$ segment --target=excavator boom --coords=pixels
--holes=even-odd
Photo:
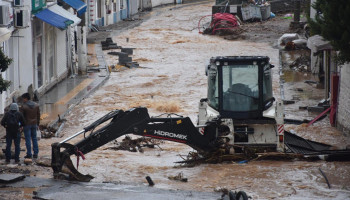
[[[199,132],[188,117],[183,117],[179,116],[173,117],[170,116],[162,118],[152,118],[149,116],[147,108],[140,107],[127,110],[129,111],[117,110],[113,111],[102,117],[76,134],[66,139],[61,142],[52,144],[52,166],[55,176],[61,172],[64,165],[70,170],[72,176],[83,181],[89,181],[89,177],[81,174],[74,168],[72,163],[70,160],[70,156],[74,154],[78,156],[82,156],[115,139],[127,134],[132,134],[176,142],[185,144],[190,146],[199,152],[209,152],[216,149],[218,144],[217,139],[216,128],[217,126],[215,122],[208,123],[204,128],[204,133]],[[75,144],[66,143],[72,138],[90,131],[91,133]],[[101,129],[95,130],[98,126],[108,121],[109,119],[111,121],[102,127]],[[64,150],[60,151],[62,147]]]

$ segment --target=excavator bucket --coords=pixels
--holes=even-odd
[[[53,169],[54,173],[54,178],[57,179],[66,179],[66,176],[62,174],[68,174],[69,176],[68,180],[74,180],[82,182],[88,182],[95,177],[92,177],[94,176],[81,174],[74,166],[72,161],[69,155],[66,151],[60,152],[60,148],[63,147],[71,147],[72,145],[65,143],[61,144],[57,143],[53,143],[52,146],[52,156],[51,165]]]
[[[63,167],[62,172],[69,175],[69,180],[73,180],[83,182],[88,182],[92,179],[94,178],[94,177],[88,174],[86,175],[82,174],[75,168],[71,159],[69,158],[65,160]],[[55,175],[54,178],[56,178]],[[59,178],[58,176],[57,178]]]

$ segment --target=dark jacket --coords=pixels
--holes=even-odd
[[[1,125],[5,127],[6,129],[7,127],[6,125],[7,119],[9,116],[9,112],[10,112],[14,113],[17,118],[17,119],[20,123],[20,127],[23,127],[25,125],[25,121],[24,117],[22,113],[17,111],[12,110],[10,111],[5,113],[5,114],[1,121]]]
[[[40,109],[38,104],[34,102],[29,100],[21,106],[20,111],[22,112],[26,122],[25,126],[26,125],[39,125],[40,123]]]

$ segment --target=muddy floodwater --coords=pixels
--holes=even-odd
[[[217,36],[203,35],[198,33],[197,25],[200,17],[211,14],[212,2],[180,7],[172,6],[155,9],[152,17],[144,22],[139,26],[125,31],[113,37],[114,42],[123,47],[134,48],[133,61],[137,61],[141,67],[111,73],[110,77],[106,84],[91,96],[83,100],[67,117],[67,121],[61,135],[68,137],[114,109],[127,109],[139,106],[147,107],[151,116],[159,115],[167,111],[190,117],[195,124],[197,119],[199,99],[206,97],[207,79],[205,75],[205,67],[212,56],[238,56],[257,55],[270,57],[272,65],[279,66],[279,50],[271,44],[270,40],[262,39],[230,41]],[[192,149],[186,145],[169,142],[164,142],[159,147],[151,148],[145,148],[143,153],[138,152],[118,151],[108,149],[114,143],[109,143],[86,155],[86,160],[80,160],[79,171],[85,174],[89,174],[95,177],[92,182],[128,183],[147,184],[145,177],[150,175],[155,183],[154,187],[177,190],[188,190],[212,192],[215,188],[222,187],[232,190],[243,190],[254,199],[350,199],[350,162],[300,161],[254,161],[243,164],[238,164],[234,162],[215,164],[203,164],[193,167],[180,167],[174,162],[183,160],[179,155],[187,155]],[[322,142],[341,145],[350,144],[349,139],[323,121],[309,127],[289,125],[288,129],[293,130],[302,136]],[[292,99],[293,87],[303,87],[306,91],[311,90],[313,95],[307,94],[303,103],[313,104],[323,97],[314,87],[305,88],[305,85],[291,77],[285,82],[295,82],[286,86],[285,96]],[[51,151],[51,143],[62,140],[62,138],[53,138],[40,140],[40,150],[42,156],[50,157]],[[274,96],[281,100],[279,67],[274,67],[273,72],[273,80]],[[300,118],[295,106],[291,107],[286,106],[286,116]],[[116,65],[118,61],[116,56],[110,55],[105,50],[105,57],[108,65]],[[167,178],[183,172],[184,177],[188,178],[188,182],[179,182]],[[40,168],[40,172],[35,176],[50,177],[52,172],[50,168]],[[332,187],[329,189],[324,178],[320,173],[320,169],[326,174]],[[304,112],[303,117],[311,118],[317,115]],[[290,76],[299,77],[305,74],[295,74]],[[77,159],[72,155],[72,159],[75,164]],[[77,142],[80,138],[76,138],[71,142]],[[277,20],[276,23],[285,23]]]

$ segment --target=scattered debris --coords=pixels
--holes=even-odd
[[[57,131],[58,130],[52,127],[49,127],[46,123],[46,125],[41,124],[39,128],[41,131],[41,138],[49,138],[54,137]]]
[[[283,104],[286,105],[291,104],[295,104],[295,100],[283,100]]]
[[[0,183],[4,184],[17,182],[23,180],[26,176],[22,174],[0,174]]]
[[[115,55],[119,57],[118,61],[118,65],[127,67],[131,69],[132,68],[138,68],[140,67],[138,63],[132,61],[132,57],[130,57],[128,56],[133,54],[133,48],[121,48],[121,52],[117,52],[113,51],[112,52],[108,52],[109,55]],[[114,66],[115,69],[115,66],[111,65],[113,66],[110,66],[112,69],[112,71]]]
[[[304,83],[311,84],[318,84],[318,82],[316,81],[311,80],[308,80],[304,81]]]
[[[307,107],[309,106],[299,106],[299,110],[307,110]]]
[[[150,186],[154,186],[155,185],[153,181],[150,176],[146,176],[146,179],[149,185]]]
[[[51,159],[49,158],[42,158],[38,159],[35,161],[38,166],[49,167],[51,167]]]
[[[290,42],[287,42],[284,48],[286,50],[295,50],[296,49],[295,45],[292,41],[288,41]]]
[[[133,49],[135,48],[121,48],[121,52],[125,53],[129,55],[133,55]]]
[[[215,14],[207,16],[202,17],[199,22],[198,25],[199,32],[205,34],[210,34],[214,35],[216,34],[221,35],[225,35],[232,34],[232,32],[226,30],[231,30],[240,25],[236,17],[233,15],[229,13],[215,13]],[[202,32],[200,29],[200,23],[202,19],[210,16],[212,17],[212,20],[208,28],[207,28]]]
[[[228,194],[229,190],[227,188],[223,187],[216,187],[215,189],[214,187],[214,192],[221,192],[225,194]]]
[[[290,68],[296,71],[303,72],[310,72],[310,62],[311,64],[310,56],[304,55],[302,55],[296,59],[293,63],[289,65]]]
[[[299,154],[295,154],[291,153],[289,154],[277,152],[271,152],[267,153],[257,153],[258,157],[252,160],[258,161],[259,160],[288,160],[299,159],[303,159],[303,156],[305,155]]]
[[[325,174],[321,169],[320,167],[319,170],[324,178],[325,178],[327,184],[329,189],[331,189],[331,186],[326,175]]]
[[[310,112],[321,112],[326,111],[324,110],[329,108],[329,104],[328,106],[311,106],[307,107],[307,110]]]
[[[248,197],[248,196],[244,191],[234,192],[232,190],[228,190],[227,188],[222,187],[218,187],[213,190],[216,192],[221,192],[222,194],[220,200],[227,200],[225,199],[234,200],[249,200],[247,199],[252,197]]]
[[[303,39],[297,39],[292,41],[294,44],[297,50],[298,49],[306,49],[307,47],[307,40]]]
[[[292,100],[299,101],[300,99],[300,95],[292,95]]]
[[[112,39],[113,38],[106,38],[106,40],[105,41],[101,41],[102,49],[103,50],[115,49],[119,49],[122,47],[118,46],[117,47],[117,43],[114,43]]]
[[[24,160],[24,164],[28,165],[33,163],[33,160],[29,158],[25,158]]]
[[[296,33],[287,33],[289,34],[284,34],[279,38],[278,43],[281,45],[285,45],[289,42],[292,42],[294,40],[299,39],[299,35]]]
[[[160,140],[149,138],[143,137],[135,139],[130,139],[132,138],[128,136],[124,136],[126,137],[121,141],[123,142],[118,142],[116,139],[114,143],[117,146],[113,147],[109,147],[106,149],[119,150],[124,150],[132,152],[139,152],[143,153],[143,147],[153,148],[156,146],[161,150],[163,149],[159,146],[162,142],[163,143],[165,142]]]
[[[186,178],[184,178],[183,174],[181,171],[178,175],[174,176],[168,176],[168,179],[173,180],[175,180],[183,182],[187,182],[189,180]]]
[[[285,124],[294,124],[299,125],[307,123],[308,123],[312,120],[303,119],[305,120],[291,119],[285,118],[284,121]],[[320,121],[324,119],[326,116],[327,115],[325,115],[321,117],[316,120],[316,121]],[[304,108],[304,109],[308,109],[306,108],[308,107]],[[300,107],[299,108],[300,110]]]

